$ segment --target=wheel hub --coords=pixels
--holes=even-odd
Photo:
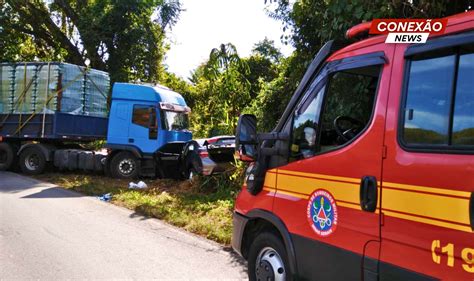
[[[32,154],[25,158],[25,165],[29,170],[34,171],[38,169],[40,161],[39,158],[40,157],[36,154]]]
[[[131,174],[134,170],[135,169],[135,165],[133,161],[130,159],[123,159],[119,164],[119,170],[123,175],[127,175]]]
[[[261,250],[256,261],[256,279],[263,281],[271,280],[278,281],[282,281],[286,280],[286,272],[283,261],[278,253],[272,247],[267,247]]]
[[[257,267],[256,268],[256,276],[258,281],[276,280],[275,279],[275,275],[271,264],[267,261],[261,261]]]

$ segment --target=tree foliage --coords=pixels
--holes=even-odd
[[[273,63],[277,63],[281,60],[283,56],[279,49],[274,46],[274,41],[269,39],[266,36],[263,40],[255,44],[252,50],[253,55],[258,55],[266,59],[267,59]]]
[[[181,7],[180,2],[171,0],[103,0],[99,1],[85,0],[53,0],[49,1],[39,0],[20,1],[16,0],[0,0],[0,26],[2,26],[0,37],[10,48],[0,56],[1,61],[41,59],[65,61],[76,64],[83,65],[88,61],[91,67],[111,72],[112,81],[125,81],[138,80],[156,82],[164,72],[161,63],[165,51],[164,46],[165,32],[166,28],[174,24],[178,18]],[[12,43],[22,41],[26,43],[22,46],[15,47]]]
[[[203,64],[194,71],[190,80],[194,86],[194,106],[191,120],[194,125],[193,130],[197,136],[206,137],[221,134],[234,134],[239,115],[256,100],[263,87],[278,76],[278,69],[277,65],[282,56],[279,50],[275,48],[272,41],[266,39],[256,44],[251,55],[245,58],[240,57],[234,45],[230,44],[222,44],[217,48],[211,50],[208,61]]]
[[[196,125],[194,129],[197,134],[203,136],[233,133],[240,111],[248,104],[249,98],[249,90],[250,86],[246,76],[249,70],[247,63],[240,58],[234,45],[229,44],[222,44],[217,48],[211,50],[208,61],[197,69],[193,74],[192,80],[195,84],[195,96],[196,104],[192,119]]]

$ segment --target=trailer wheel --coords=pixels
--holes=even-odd
[[[263,232],[257,236],[250,247],[248,259],[248,272],[249,280],[253,281],[260,280],[270,280],[274,281],[287,280],[291,280],[291,275],[288,264],[288,259],[284,245],[281,240],[276,235],[271,232]]]
[[[30,147],[22,151],[20,155],[20,159],[19,161],[20,167],[23,173],[31,175],[35,175],[43,173],[46,167],[46,160],[45,156],[41,150],[35,147]]]
[[[16,148],[12,145],[8,143],[0,143],[0,171],[8,170],[9,169],[15,164],[16,160]]]
[[[122,151],[113,157],[110,166],[111,173],[114,178],[134,178],[138,176],[139,168],[139,162],[137,158],[130,152]]]

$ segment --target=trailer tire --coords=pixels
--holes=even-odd
[[[0,143],[0,171],[3,171],[8,170],[14,166],[16,161],[17,155],[16,157],[17,150],[14,146],[8,143]]]
[[[139,172],[139,161],[131,152],[123,151],[118,153],[112,158],[110,166],[110,170],[112,177],[117,178],[134,178],[138,176]]]
[[[30,175],[35,175],[43,173],[46,167],[47,161],[46,163],[46,158],[42,151],[38,148],[34,147],[29,147],[22,151],[20,155],[20,159],[19,161],[20,167],[23,173]]]

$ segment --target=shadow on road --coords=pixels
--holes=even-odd
[[[13,194],[22,192],[26,194],[20,198],[27,199],[56,198],[63,198],[84,197],[84,195],[68,190],[57,187],[53,184],[42,182],[38,180],[27,177],[10,172],[6,172],[0,171],[0,193]]]
[[[27,177],[23,176],[10,172],[6,172],[0,171],[0,193],[16,193],[24,191],[31,189],[40,188],[54,187],[54,185],[46,183]]]
[[[247,273],[247,263],[245,259],[239,255],[233,250],[231,246],[224,246],[220,245],[220,247],[223,251],[228,253],[230,259],[229,263],[233,266],[243,267],[242,273],[248,274]],[[137,206],[139,207],[135,208],[135,212],[131,213],[129,216],[130,218],[140,220],[140,221],[152,219],[156,219],[162,221],[160,218],[157,218],[153,216],[149,216],[144,214],[143,206]],[[210,249],[207,251],[215,251],[215,249]],[[191,244],[190,244],[190,246],[195,246]]]
[[[150,216],[148,216],[143,214],[143,211],[137,210],[139,211],[135,210],[136,211],[129,215],[130,218],[135,218],[141,220],[156,219],[158,219]]]
[[[231,264],[234,265],[242,266],[246,269],[244,271],[247,275],[247,261],[233,250],[231,246],[225,246],[227,247],[223,247],[223,250],[229,253],[229,255],[231,259]]]
[[[55,188],[51,187],[53,188],[44,189],[39,192],[25,196],[24,196],[20,198],[27,199],[32,199],[51,198],[65,198],[84,197],[81,194],[67,190],[66,190],[59,188]]]

